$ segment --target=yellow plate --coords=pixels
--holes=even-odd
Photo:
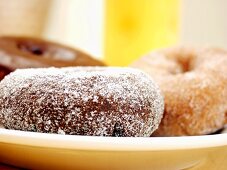
[[[165,137],[135,138],[123,137],[119,138],[115,137],[72,136],[68,135],[49,134],[2,129],[0,129],[0,162],[30,169],[58,169],[99,170],[103,169],[136,170],[175,170],[190,169],[194,170],[199,169],[214,170],[226,170],[227,164],[227,134],[208,135],[204,136],[178,137]]]

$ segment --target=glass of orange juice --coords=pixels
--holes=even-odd
[[[105,26],[104,55],[106,63],[110,65],[125,66],[129,64],[134,60],[153,49],[159,48],[171,45],[177,42],[178,38],[179,10],[179,0],[106,0],[105,17]]]

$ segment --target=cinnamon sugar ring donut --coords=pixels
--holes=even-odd
[[[153,131],[157,128],[162,118],[164,107],[164,101],[158,86],[153,81],[149,76],[138,70],[129,68],[93,67],[72,67],[70,68],[50,68],[28,69],[19,69],[6,76],[0,83],[0,118],[5,128],[12,129],[48,133],[54,133],[76,135],[111,136],[150,136]]]
[[[209,134],[223,128],[227,118],[226,114],[227,110],[227,52],[223,50],[214,48],[203,48],[177,47],[175,48],[163,49],[155,51],[134,62],[131,66],[145,71],[154,78],[160,86],[165,98],[165,107],[164,116],[158,129],[154,132],[154,136],[172,136],[195,135],[200,135]]]
[[[25,68],[46,67],[53,66],[57,67],[72,66],[101,66],[105,65],[102,62],[95,59],[83,52],[60,44],[39,39],[35,38],[15,37],[0,37],[0,66],[4,67],[9,70],[14,70],[18,68]],[[4,74],[8,73],[3,70]]]

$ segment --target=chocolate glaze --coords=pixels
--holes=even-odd
[[[89,55],[77,49],[75,49],[56,43],[40,39],[35,38],[21,37],[0,37],[0,78],[2,78],[11,71],[12,71],[18,68],[27,68],[48,67],[53,66],[57,67],[74,66],[104,66],[105,64],[93,58]]]

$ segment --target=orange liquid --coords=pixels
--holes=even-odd
[[[122,66],[126,66],[134,60],[154,49],[171,45],[176,43],[178,39],[179,35],[179,0],[106,0],[105,37],[105,41],[104,54],[106,63],[110,65]]]

